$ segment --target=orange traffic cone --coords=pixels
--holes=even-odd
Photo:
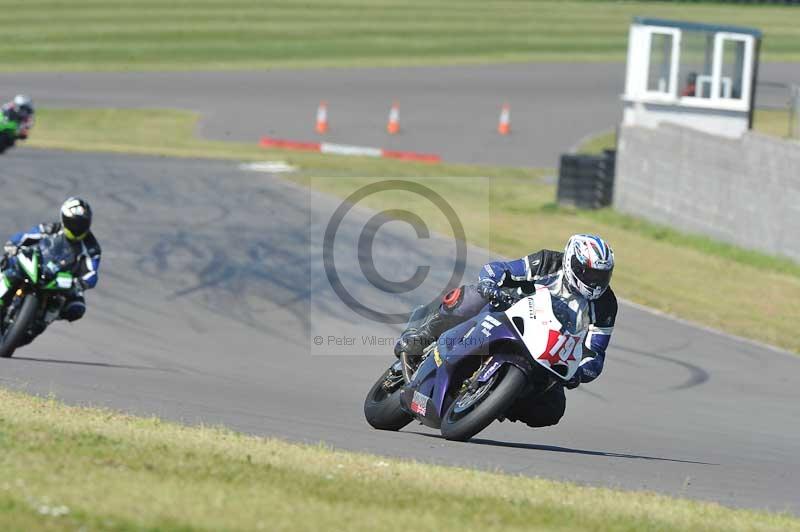
[[[328,130],[327,105],[326,101],[321,101],[318,108],[317,112],[316,121],[316,129],[317,133],[321,134],[325,134]]]
[[[399,103],[395,101],[392,105],[389,115],[387,126],[387,132],[393,135],[398,133],[400,129],[399,122]]]
[[[497,130],[500,135],[508,135],[510,132],[510,105],[506,104],[503,104],[500,115],[499,122]]]

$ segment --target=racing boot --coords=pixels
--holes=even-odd
[[[425,348],[437,340],[440,335],[449,328],[447,316],[442,314],[440,306],[436,305],[431,311],[425,307],[419,307],[413,314],[406,329],[401,335],[394,348],[395,355],[399,358],[403,351],[414,361],[420,358]]]

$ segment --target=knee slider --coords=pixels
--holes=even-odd
[[[66,303],[61,312],[61,317],[66,320],[70,322],[76,321],[83,317],[85,313],[86,309],[86,304],[82,301],[78,300]]]

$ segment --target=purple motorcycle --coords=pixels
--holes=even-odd
[[[445,332],[437,341],[426,348],[419,360],[412,360],[405,354],[382,375],[368,393],[364,406],[365,416],[370,425],[380,430],[399,430],[415,419],[430,427],[439,429],[447,440],[467,441],[501,416],[521,397],[545,392],[555,385],[569,380],[577,371],[584,353],[584,346],[589,324],[587,303],[566,293],[552,294],[547,287],[538,286],[534,294],[523,297],[504,312],[487,305],[481,313]]]

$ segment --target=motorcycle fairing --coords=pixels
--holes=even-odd
[[[559,320],[553,308],[554,302],[548,287],[538,286],[534,295],[522,299],[505,311],[505,316],[513,325],[514,329],[534,360],[543,367],[563,380],[568,380],[578,371],[583,354],[583,346],[586,335],[586,328],[582,326],[581,313],[584,309],[579,305],[572,304],[575,308],[563,304],[562,300],[556,300],[561,304],[559,312],[563,319]],[[565,327],[562,320],[573,322],[571,327]]]
[[[401,403],[406,410],[428,426],[438,428],[447,405],[447,393],[457,369],[468,356],[492,356],[477,378],[481,382],[487,381],[505,364],[515,365],[529,378],[533,377],[535,362],[563,381],[572,377],[578,369],[582,357],[586,328],[579,327],[581,308],[559,308],[558,315],[572,322],[572,327],[565,327],[557,317],[548,287],[541,286],[533,296],[525,297],[504,312],[498,312],[488,306],[479,315],[456,326],[442,334],[436,344],[412,377],[412,382],[401,391]],[[492,347],[500,343],[510,342],[524,345],[528,353],[499,348],[497,353],[492,352]]]
[[[442,415],[447,406],[446,395],[456,370],[467,356],[487,355],[489,347],[498,341],[518,338],[509,324],[501,322],[502,314],[487,312],[483,312],[476,317],[456,326],[442,334],[430,353],[412,376],[412,382],[401,391],[401,403],[404,409],[419,419],[423,424],[436,428],[440,427]],[[418,404],[421,396],[427,398],[424,408],[414,407],[415,393]],[[481,324],[491,318],[488,322],[492,327],[484,333]],[[495,321],[501,325],[494,325]]]
[[[48,290],[68,290],[73,286],[74,278],[72,274],[67,272],[58,272],[55,277],[46,285],[41,288]]]
[[[34,252],[30,252],[31,258],[27,256],[25,251],[21,251],[16,257],[17,263],[28,276],[35,284],[38,280],[38,253]]]
[[[401,405],[405,411],[414,416],[424,424],[433,428],[440,428],[440,418],[439,413],[431,400],[437,367],[433,356],[428,356],[419,367],[412,376],[411,384],[403,387],[400,392]]]

